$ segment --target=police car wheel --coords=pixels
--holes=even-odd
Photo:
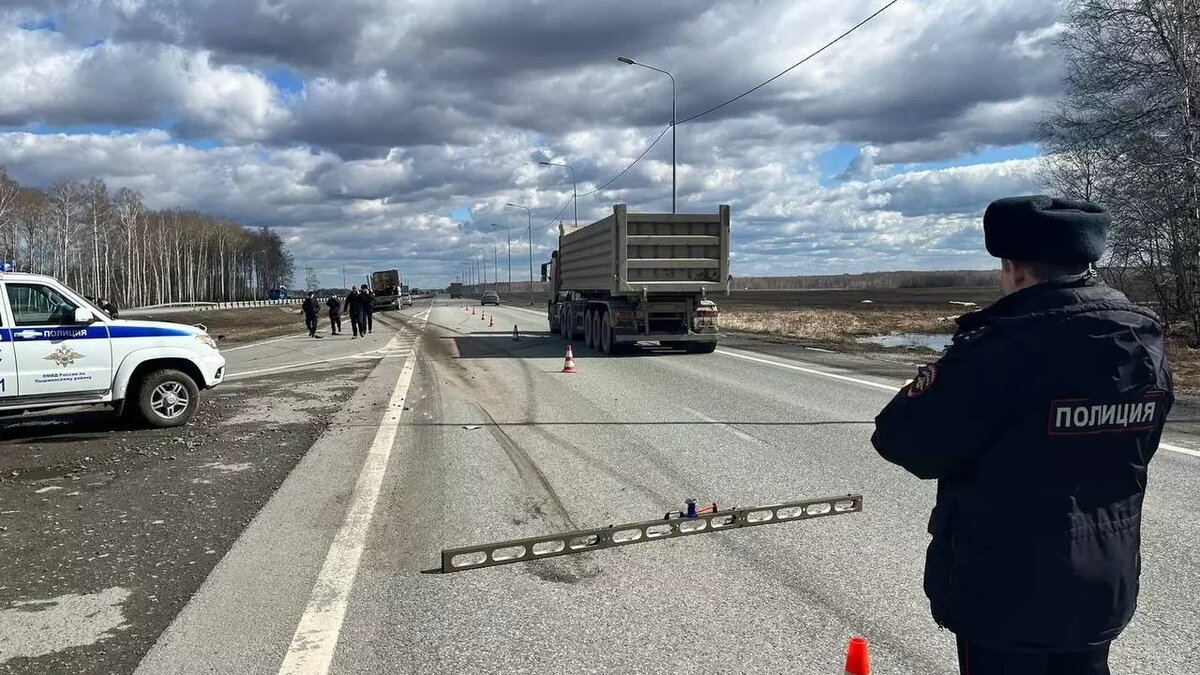
[[[186,423],[192,416],[199,403],[199,389],[190,376],[177,370],[164,369],[150,373],[143,379],[138,392],[138,408],[143,419],[151,426],[163,428],[180,426]]]

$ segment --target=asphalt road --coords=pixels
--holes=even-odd
[[[78,409],[0,419],[0,673],[96,673],[131,672],[282,482],[320,437],[353,446],[369,435],[373,401],[359,396],[370,373],[380,363],[405,358],[413,336],[391,317],[380,317],[368,338],[354,341],[348,335],[318,339],[294,335],[224,350],[230,374],[223,386],[204,393],[195,418],[184,428],[163,430],[129,427],[104,410]]]
[[[424,302],[397,317],[417,339],[408,346],[389,342],[332,429],[317,439],[142,662],[139,673],[429,673],[456,672],[837,673],[851,635],[869,638],[876,671],[892,674],[954,674],[952,637],[931,622],[919,582],[933,487],[878,459],[868,443],[873,419],[911,368],[786,345],[738,344],[704,356],[651,350],[617,359],[576,348],[580,374],[562,374],[564,342],[546,335],[542,313],[519,307],[497,308],[495,325],[444,299],[431,310]],[[1162,450],[1153,462],[1145,512],[1143,588],[1138,616],[1113,649],[1114,672],[1192,675],[1200,671],[1200,458],[1189,407],[1182,405],[1167,434],[1175,450]],[[436,574],[442,548],[657,517],[689,498],[742,506],[850,493],[865,495],[864,513],[663,541],[527,563],[448,574]],[[296,341],[254,346],[243,373],[287,371]],[[514,323],[523,329],[519,343],[510,339]],[[1013,508],[1020,508],[1019,486],[1014,486]]]

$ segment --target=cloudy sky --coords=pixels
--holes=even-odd
[[[886,0],[108,0],[0,0],[0,164],[25,185],[94,176],[139,190],[152,208],[185,207],[279,228],[300,265],[317,268],[326,284],[340,283],[342,272],[400,267],[418,286],[451,282],[474,251],[489,251],[499,232],[501,279],[507,278],[504,232],[492,223],[512,228],[514,280],[529,279],[525,212],[503,206],[508,202],[531,206],[535,265],[555,246],[557,217],[573,222],[570,171],[537,164],[542,159],[574,166],[579,184],[579,222],[600,218],[620,201],[639,211],[671,210],[671,133],[616,182],[594,193],[625,168],[668,126],[672,91],[665,75],[616,61],[622,55],[672,71],[678,83],[679,119],[701,112],[780,72],[886,4]],[[983,250],[979,215],[992,198],[1038,190],[1031,127],[1054,102],[1061,72],[1055,45],[1060,10],[1058,0],[903,0],[821,55],[728,107],[677,127],[679,211],[713,212],[722,202],[732,206],[734,276],[993,267]]]

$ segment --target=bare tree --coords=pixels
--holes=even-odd
[[[17,253],[18,227],[19,223],[18,212],[18,197],[20,193],[20,186],[8,176],[6,168],[0,165],[0,262],[16,262]]]
[[[268,289],[290,284],[295,264],[278,234],[269,228],[250,230],[230,221],[178,209],[158,212],[147,210],[139,193],[124,187],[111,196],[103,181],[96,179],[87,182],[63,181],[46,192],[20,186],[0,169],[0,257],[7,257],[29,272],[52,274],[92,296],[112,298],[123,306],[141,306],[160,302],[245,299],[264,296]]]
[[[1200,336],[1200,0],[1073,0],[1067,4],[1066,28],[1060,40],[1066,62],[1065,92],[1058,109],[1043,122],[1037,135],[1046,153],[1042,174],[1047,185],[1060,193],[1102,202],[1114,213],[1109,262],[1115,278],[1131,290],[1155,298],[1167,319],[1178,317],[1190,323],[1193,336]]]

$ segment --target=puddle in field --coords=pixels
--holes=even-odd
[[[130,590],[118,587],[114,587],[92,594],[68,594],[43,600],[19,601],[12,603],[11,608],[0,610],[0,635],[5,635],[0,652],[0,664],[19,657],[37,657],[74,647],[91,645],[112,636],[113,631],[127,628],[122,605],[130,595]]]
[[[952,334],[897,333],[892,334],[862,337],[857,338],[856,342],[894,348],[927,349],[940,352],[952,344]]]

